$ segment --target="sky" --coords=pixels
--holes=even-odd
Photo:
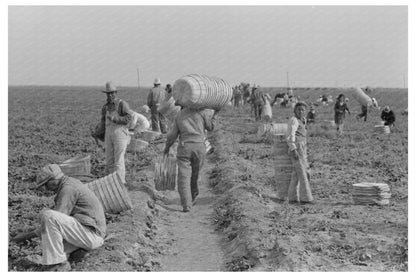
[[[121,86],[150,86],[158,76],[163,84],[172,83],[177,79],[187,74],[198,73],[219,77],[233,84],[244,82],[255,83],[262,86],[297,86],[305,87],[341,86],[361,86],[402,87],[406,85],[408,66],[408,19],[407,6],[177,6],[8,6],[8,85],[103,85],[110,80]]]

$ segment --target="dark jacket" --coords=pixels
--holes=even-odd
[[[385,120],[385,125],[390,125],[394,123],[395,121],[395,116],[392,110],[391,110],[388,112],[387,113],[384,109],[381,114],[381,118],[384,122]]]

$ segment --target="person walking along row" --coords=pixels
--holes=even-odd
[[[158,112],[158,107],[160,106],[167,96],[167,92],[161,86],[161,82],[159,78],[154,79],[154,86],[150,91],[148,95],[147,104],[148,106],[151,110],[151,120],[152,130],[156,132],[166,133],[166,127],[165,118],[162,114]]]
[[[165,156],[169,154],[169,149],[179,136],[179,143],[177,149],[178,177],[177,181],[178,185],[178,190],[183,208],[183,212],[189,212],[192,204],[195,200],[199,193],[198,185],[199,175],[204,163],[206,153],[205,138],[205,130],[212,131],[214,127],[215,118],[218,111],[215,111],[213,115],[209,117],[208,110],[194,110],[190,108],[183,108],[175,119],[172,126],[172,130],[168,133],[164,151]]]

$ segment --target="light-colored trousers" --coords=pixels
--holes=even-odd
[[[199,178],[199,174],[203,166],[205,158],[205,145],[202,141],[201,143],[184,143],[183,146],[180,142],[177,149],[178,177],[178,190],[181,200],[181,204],[183,208],[191,207],[191,198],[195,197],[199,194],[198,183]]]
[[[61,263],[67,260],[67,254],[68,254],[80,248],[87,250],[93,250],[103,245],[104,241],[102,237],[96,234],[78,222],[75,218],[54,210],[44,210],[39,214],[41,225],[41,237],[42,259],[42,263],[45,265],[51,265]]]
[[[293,168],[291,176],[291,180],[289,186],[288,193],[288,197],[289,201],[302,201],[306,202],[313,201],[313,197],[311,191],[310,184],[307,175],[308,166],[307,159],[307,155],[306,142],[296,142],[297,150],[299,154],[299,158],[295,159],[292,153],[290,155],[292,162]]]
[[[130,142],[130,136],[127,129],[124,125],[120,125],[112,123],[106,123],[105,140],[106,167],[108,175],[116,171],[118,172],[120,176],[123,183],[125,183],[125,155],[127,146]]]

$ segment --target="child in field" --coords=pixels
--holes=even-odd
[[[307,133],[306,128],[306,118],[307,104],[304,102],[300,101],[295,104],[294,111],[295,116],[289,119],[286,139],[288,146],[288,153],[291,159],[293,165],[293,169],[290,183],[287,189],[283,189],[279,196],[279,198],[283,200],[288,196],[289,203],[295,203],[299,201],[302,204],[312,204],[313,200],[307,171],[308,167],[307,156],[306,137]]]
[[[345,101],[345,96],[342,94],[340,94],[337,98],[336,102],[334,106],[335,116],[334,120],[337,127],[337,130],[342,136],[343,132],[344,120],[346,112],[347,111],[350,115],[350,112],[347,105]]]

